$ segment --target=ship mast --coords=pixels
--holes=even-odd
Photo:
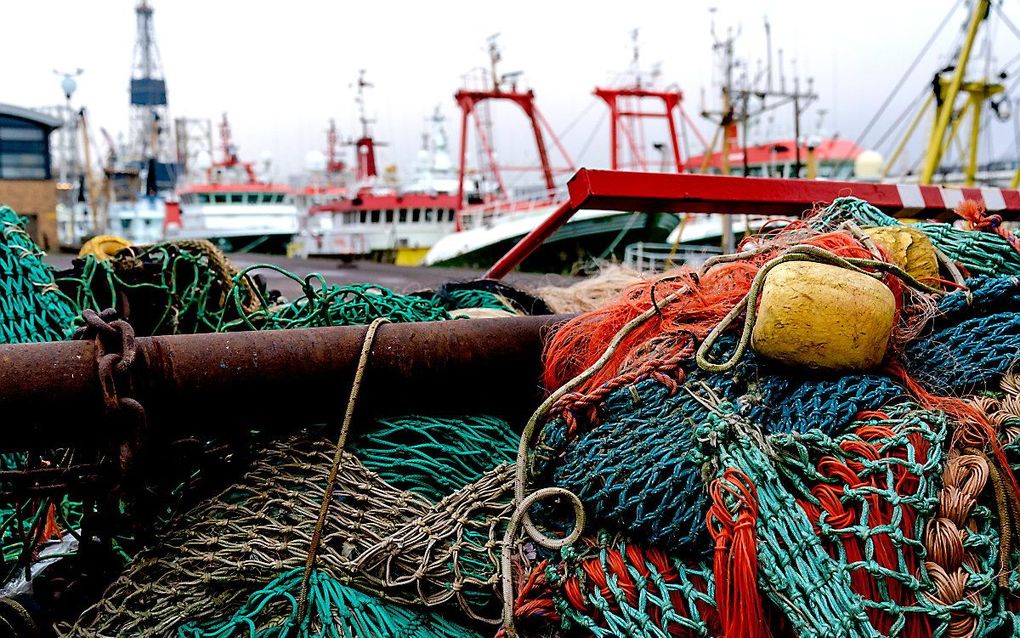
[[[327,131],[327,160],[326,171],[327,175],[335,175],[343,172],[346,166],[342,160],[338,159],[337,146],[339,142],[339,135],[335,121],[332,117],[329,121],[329,128]]]
[[[169,170],[171,145],[169,127],[163,123],[169,122],[166,84],[152,23],[153,9],[147,0],[141,0],[135,9],[137,29],[130,86],[131,125],[129,161],[137,165],[163,164],[168,175],[172,180],[174,171]]]
[[[547,134],[567,164],[565,171],[573,172],[573,163],[569,155],[536,106],[534,91],[519,91],[516,84],[521,72],[498,74],[497,64],[503,59],[495,35],[488,39],[490,83],[486,90],[461,89],[454,95],[461,112],[461,138],[459,160],[458,205],[464,205],[469,123],[473,119],[479,143],[488,161],[489,171],[496,182],[501,195],[506,198],[509,194],[502,175],[502,170],[512,170],[508,167],[502,167],[497,163],[488,128],[479,115],[479,107],[492,101],[506,101],[516,104],[524,113],[529,122],[539,159],[539,166],[547,192],[552,193],[555,189],[554,175],[557,171],[551,164],[545,138]],[[516,167],[517,170],[529,170],[525,167]]]
[[[612,169],[630,168],[645,171],[650,170],[650,162],[644,157],[643,142],[633,130],[633,122],[649,118],[661,118],[666,120],[669,134],[669,145],[672,152],[673,167],[677,173],[683,170],[675,112],[682,112],[681,105],[683,94],[678,89],[654,90],[651,85],[655,82],[655,71],[651,84],[645,86],[639,63],[639,49],[636,30],[632,32],[633,52],[631,67],[633,78],[627,85],[617,88],[596,87],[593,93],[607,103],[610,110],[610,160]],[[625,166],[620,160],[620,146],[619,139],[621,131],[630,151],[631,163]],[[662,110],[646,110],[641,106],[650,99],[662,103]],[[660,144],[661,149],[665,150],[665,145]],[[662,165],[667,164],[663,158]]]
[[[237,153],[237,147],[233,144],[231,128],[228,119],[227,115],[224,111],[220,125],[221,151],[224,160],[215,163],[209,168],[210,182],[214,169],[229,169],[240,165],[244,169],[249,183],[254,184],[259,182],[254,166],[251,162],[241,162]]]
[[[366,116],[364,89],[374,86],[365,79],[365,69],[359,71],[359,76],[356,84],[357,92],[355,99],[359,112],[359,122],[361,126],[361,137],[355,141],[356,157],[356,178],[359,183],[369,181],[377,176],[377,168],[375,154],[376,143],[371,135],[369,125],[373,122]]]
[[[766,67],[753,79],[748,76],[746,64],[737,60],[734,53],[736,40],[740,34],[728,29],[726,37],[721,39],[717,36],[713,19],[711,31],[714,39],[713,48],[719,57],[723,77],[721,83],[721,108],[717,111],[702,110],[702,116],[717,122],[717,128],[703,160],[700,172],[706,172],[712,159],[717,143],[721,136],[722,144],[720,164],[722,174],[730,174],[729,160],[733,146],[738,142],[738,124],[743,130],[743,172],[746,177],[749,173],[747,150],[750,122],[765,113],[786,105],[791,105],[793,112],[795,162],[792,174],[785,177],[799,178],[801,174],[802,163],[801,148],[801,118],[804,112],[818,97],[813,88],[813,77],[806,78],[806,90],[802,90],[801,79],[795,71],[791,90],[787,90],[786,77],[784,73],[782,49],[778,50],[778,89],[774,88],[772,76],[771,28],[767,18],[764,23],[768,50]],[[757,86],[764,79],[765,87]],[[757,106],[752,106],[752,99],[757,101]],[[740,76],[735,77],[739,68]]]

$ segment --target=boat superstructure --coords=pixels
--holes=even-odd
[[[396,188],[381,179],[376,165],[376,150],[379,144],[372,135],[365,109],[365,89],[370,87],[362,72],[356,85],[361,135],[349,144],[355,149],[355,188],[326,202],[310,206],[299,242],[299,253],[306,255],[334,255],[346,260],[357,258],[373,258],[402,265],[417,265],[430,247],[454,229],[458,205],[456,176],[449,152],[443,117],[438,109],[433,113],[420,151],[414,181],[405,189]]]
[[[298,210],[293,201],[291,189],[288,185],[272,183],[260,176],[253,163],[240,160],[232,140],[229,122],[225,113],[220,126],[223,159],[214,163],[205,171],[205,181],[183,185],[178,189],[179,207],[168,208],[165,234],[168,239],[208,239],[228,251],[282,252],[298,230]]]

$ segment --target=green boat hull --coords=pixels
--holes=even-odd
[[[528,272],[558,273],[569,274],[577,264],[599,259],[621,259],[627,245],[637,242],[663,242],[679,224],[679,217],[670,213],[620,213],[586,220],[573,221],[561,227],[521,264],[520,270]],[[434,263],[433,267],[456,267],[482,269],[490,267],[524,236],[520,235],[492,243],[450,259]]]

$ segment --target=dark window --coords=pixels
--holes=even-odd
[[[244,202],[244,195],[239,193],[234,193],[236,194],[231,194],[230,199],[231,203],[239,204]]]
[[[285,200],[286,195],[283,193],[278,193],[276,199],[276,203],[283,203]]]
[[[0,178],[13,179],[51,179],[47,129],[38,124],[17,118],[0,115]]]
[[[256,204],[259,202],[259,198],[258,194],[252,193],[251,193],[247,195],[247,203],[252,204]]]
[[[221,204],[226,203],[227,199],[227,194],[214,194],[213,199],[214,203]]]
[[[448,221],[453,222],[455,218],[455,215],[456,211],[452,209],[448,210]]]
[[[210,195],[207,193],[200,193],[198,196],[198,202],[201,204],[208,204],[210,200]]]
[[[360,223],[364,225],[367,221],[368,216],[368,212],[366,211],[360,211]]]
[[[371,223],[375,224],[380,222],[380,211],[378,210],[374,210],[372,211],[371,212]]]
[[[394,219],[394,210],[390,209],[389,209],[385,211],[385,219],[386,223],[393,223]]]
[[[416,223],[420,221],[420,209],[413,209],[412,212],[412,223]]]
[[[408,213],[407,209],[400,209],[399,212],[399,222],[402,223],[406,223],[408,218]]]

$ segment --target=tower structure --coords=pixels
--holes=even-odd
[[[147,0],[141,0],[135,9],[137,30],[130,84],[130,109],[131,115],[128,162],[143,167],[155,161],[157,183],[161,185],[172,185],[175,174],[173,159],[175,149],[171,139],[171,122],[169,118],[166,83],[153,27],[153,9]]]

